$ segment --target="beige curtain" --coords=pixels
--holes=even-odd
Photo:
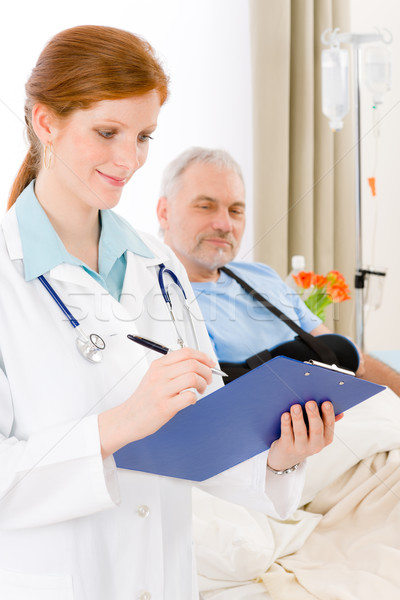
[[[349,0],[250,0],[254,110],[254,260],[268,263],[284,278],[289,270],[291,256],[296,254],[305,255],[307,269],[322,273],[335,269],[341,271],[352,289],[355,269],[355,220],[353,126],[351,113],[346,118],[343,130],[337,134],[330,131],[328,119],[322,114],[321,99],[321,51],[324,47],[320,41],[321,34],[325,29],[339,27],[341,31],[350,31]],[[338,332],[354,337],[354,292],[353,299],[334,307],[328,315],[327,325]]]

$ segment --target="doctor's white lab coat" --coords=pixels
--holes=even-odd
[[[157,355],[129,341],[125,334],[134,333],[155,339],[168,346],[176,346],[176,335],[157,283],[158,263],[163,262],[176,272],[193,302],[193,295],[184,270],[170,250],[152,237],[143,238],[156,257],[151,259],[127,253],[127,268],[121,303],[117,301],[80,267],[61,264],[45,275],[87,333],[98,333],[107,343],[102,364],[91,364],[80,355],[75,346],[75,332],[39,281],[25,282],[22,250],[15,210],[11,209],[5,217],[0,234],[0,598],[6,600],[185,600],[198,598],[191,543],[191,484],[185,481],[143,473],[117,469],[113,457],[103,461],[101,457],[97,418],[99,413],[124,401],[130,396]],[[303,484],[303,469],[283,478],[265,474],[265,453],[203,483],[205,488],[225,498],[283,518],[296,507]],[[194,302],[195,324],[201,349],[213,353],[197,306]],[[220,378],[216,377],[207,392],[221,385]],[[264,493],[266,476],[268,496]]]

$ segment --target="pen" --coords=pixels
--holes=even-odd
[[[130,340],[135,342],[145,347],[165,355],[173,350],[167,347],[160,344],[151,340],[138,336],[128,334],[127,336]],[[227,377],[227,374],[220,370],[216,368],[211,368],[212,373],[223,377]]]

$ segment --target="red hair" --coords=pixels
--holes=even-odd
[[[22,191],[38,174],[42,156],[42,146],[32,127],[32,108],[37,103],[45,104],[58,118],[65,118],[75,110],[88,108],[95,103],[104,100],[113,100],[142,95],[155,89],[159,93],[161,106],[168,96],[168,79],[150,44],[143,39],[129,32],[115,28],[100,26],[79,26],[60,32],[52,38],[41,53],[26,85],[25,119],[30,147],[13,184],[8,201],[8,209],[12,206]]]

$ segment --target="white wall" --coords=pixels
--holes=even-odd
[[[373,112],[370,93],[363,85],[361,89],[362,167],[362,214],[363,260],[364,266],[386,267],[388,270],[384,285],[383,301],[381,307],[367,315],[365,326],[365,342],[367,351],[400,349],[400,331],[398,306],[400,294],[400,237],[399,233],[400,217],[399,187],[400,155],[400,1],[394,0],[352,0],[352,32],[373,32],[376,27],[389,29],[393,36],[393,41],[390,47],[392,62],[392,88],[384,97],[384,101],[379,111],[380,120],[376,172],[374,173],[375,161],[376,137],[372,129],[373,123]],[[373,199],[366,179],[375,174],[378,195]]]
[[[247,187],[248,198],[252,198],[251,90],[249,56],[248,0],[106,0],[69,0],[64,11],[61,5],[48,0],[38,2],[10,2],[7,6],[7,20],[3,20],[0,41],[0,52],[2,57],[2,76],[0,82],[0,115],[3,141],[1,148],[0,215],[4,212],[10,186],[26,152],[23,135],[24,84],[42,48],[50,37],[62,29],[81,24],[98,24],[120,27],[142,35],[153,45],[162,59],[171,78],[171,97],[161,112],[159,123],[146,165],[138,172],[127,186],[118,210],[138,228],[157,233],[158,227],[155,212],[161,172],[166,163],[191,144],[226,148],[242,166]],[[242,246],[242,254],[251,249],[251,226]],[[251,218],[251,206],[247,217]]]

